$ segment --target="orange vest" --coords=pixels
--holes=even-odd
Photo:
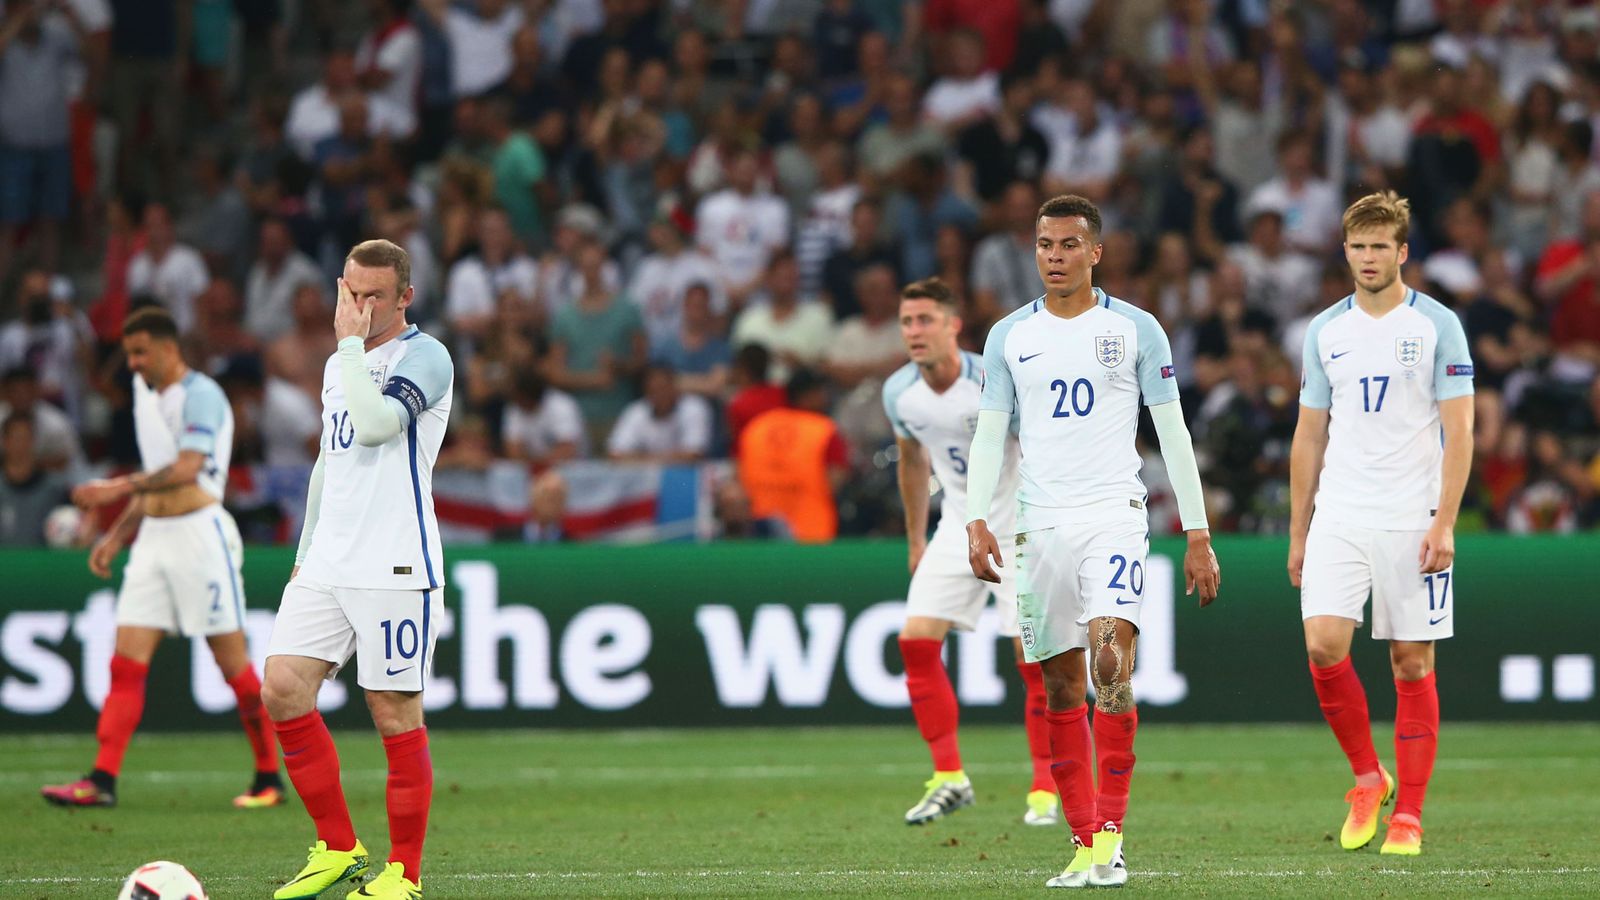
[[[829,417],[802,409],[780,408],[764,412],[751,421],[741,435],[738,466],[739,478],[749,498],[752,514],[759,518],[774,517],[783,519],[799,542],[828,542],[837,535],[837,509],[828,477],[827,448],[837,428]]]

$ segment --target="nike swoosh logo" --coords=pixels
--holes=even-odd
[[[407,666],[397,669],[386,669],[386,675],[393,676],[409,670],[414,666]]]
[[[1109,774],[1116,776],[1120,776],[1128,774],[1131,771],[1131,767],[1124,769],[1117,769],[1113,767],[1108,767]]]
[[[1431,625],[1436,625],[1448,618],[1448,614],[1435,619],[1430,618],[1429,623]]]
[[[305,751],[308,748],[301,748],[291,751],[284,751],[282,756],[288,757],[297,755]]]
[[[1424,738],[1430,736],[1425,733],[1418,733],[1420,734],[1400,735],[1398,736],[1400,740],[1412,740]]]
[[[307,873],[297,878],[288,884],[293,884],[310,879],[314,878],[327,872],[333,871],[333,869],[318,870],[317,872]]]
[[[1353,351],[1343,351],[1343,352],[1331,354],[1331,359],[1337,359],[1348,354]]]
[[[1120,597],[1115,600],[1116,605],[1130,605],[1139,603],[1140,601],[1136,600],[1128,601]]]
[[[1019,354],[1018,361],[1020,363],[1024,363],[1040,355],[1042,355],[1043,351],[1025,356]]]

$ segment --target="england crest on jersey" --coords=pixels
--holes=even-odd
[[[385,383],[388,365],[386,364],[374,367],[369,367],[369,374],[374,384],[382,388]]]
[[[1096,357],[1101,364],[1109,368],[1113,368],[1121,364],[1125,357],[1125,339],[1123,335],[1103,335],[1095,338]]]
[[[1414,337],[1404,337],[1396,339],[1396,353],[1397,359],[1403,366],[1414,367],[1422,360],[1423,338],[1419,336]]]
[[[969,435],[975,435],[978,419],[976,414],[963,416],[963,423]]]

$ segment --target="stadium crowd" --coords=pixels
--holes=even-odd
[[[897,531],[893,439],[878,396],[884,378],[905,362],[896,315],[899,285],[937,274],[961,297],[964,347],[979,352],[990,323],[1041,293],[1032,253],[1034,213],[1044,198],[1069,191],[1095,200],[1107,220],[1097,285],[1154,313],[1169,332],[1214,525],[1224,530],[1283,533],[1303,331],[1312,315],[1351,290],[1340,248],[1340,212],[1354,195],[1394,187],[1415,210],[1405,280],[1450,305],[1465,322],[1477,368],[1477,452],[1462,527],[1561,532],[1600,525],[1600,8],[1589,3],[1524,0],[371,0],[362,4],[255,0],[0,0],[0,436],[0,543],[35,544],[72,478],[138,464],[118,328],[131,308],[162,303],[181,324],[192,364],[223,382],[238,421],[234,464],[308,468],[318,450],[322,365],[333,350],[332,289],[347,247],[366,237],[389,237],[412,254],[413,320],[448,343],[456,365],[457,412],[438,467],[472,470],[509,458],[530,467],[534,517],[558,522],[562,463],[581,458],[672,463],[737,457],[741,430],[769,409],[793,405],[836,425],[817,445],[844,535]],[[798,532],[751,521],[736,478],[715,493],[728,534]],[[1144,469],[1157,529],[1176,527],[1157,452]]]

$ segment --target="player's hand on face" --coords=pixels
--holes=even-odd
[[[1305,553],[1305,540],[1301,538],[1291,538],[1287,566],[1289,578],[1292,586],[1298,588],[1302,587],[1302,576]]]
[[[111,575],[110,567],[121,548],[121,543],[109,534],[94,542],[88,561],[89,570],[97,576],[104,579],[109,579]]]
[[[348,337],[360,337],[364,339],[369,335],[372,315],[372,303],[358,300],[344,278],[340,277],[337,281],[338,293],[334,324],[337,340],[342,340]]]
[[[1000,584],[1001,578],[993,566],[1004,564],[997,541],[982,519],[967,524],[969,544],[969,563],[975,576],[982,580],[992,583]]]
[[[127,492],[123,484],[117,480],[95,479],[80,484],[72,490],[71,497],[73,504],[83,508],[94,508],[108,504],[122,498]]]
[[[1426,534],[1419,552],[1420,573],[1431,574],[1443,571],[1452,565],[1454,553],[1453,529],[1435,524]]]
[[[1198,592],[1200,607],[1208,606],[1216,597],[1221,585],[1220,569],[1208,536],[1202,539],[1191,540],[1185,553],[1184,564],[1186,587],[1186,596]]]

